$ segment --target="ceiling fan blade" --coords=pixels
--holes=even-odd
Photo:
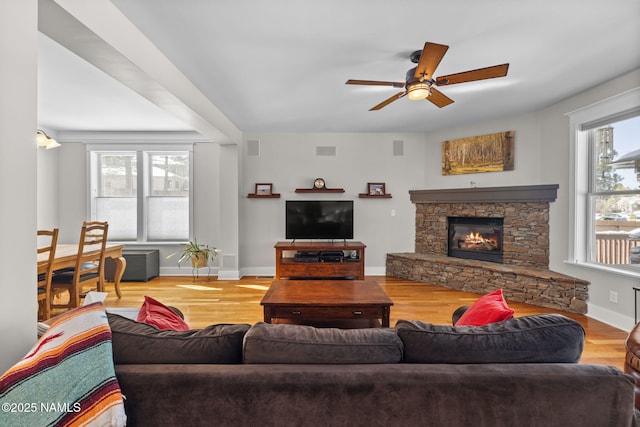
[[[423,80],[426,79],[431,79],[437,67],[448,49],[448,46],[434,43],[426,42],[425,44],[413,77]]]
[[[444,85],[448,85],[473,81],[487,79],[502,77],[506,76],[508,71],[509,65],[508,63],[479,69],[464,72],[441,76],[436,79],[435,84],[439,86]]]
[[[406,93],[405,91],[401,91],[394,95],[377,105],[371,108],[369,111],[379,110],[394,101],[403,97]]]
[[[431,93],[426,99],[434,104],[440,108],[442,108],[454,102],[454,101],[433,87],[430,88]]]
[[[362,80],[358,80],[350,79],[344,84],[363,85],[369,85],[386,86],[390,86],[398,88],[401,88],[405,86],[405,82],[396,82],[382,81]]]

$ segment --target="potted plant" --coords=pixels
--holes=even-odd
[[[208,267],[208,261],[211,260],[213,261],[217,254],[218,250],[214,247],[204,244],[199,244],[194,237],[194,240],[181,244],[182,250],[171,254],[167,256],[167,259],[179,254],[178,262],[179,268],[182,261],[189,259],[191,261],[193,269],[194,268]]]

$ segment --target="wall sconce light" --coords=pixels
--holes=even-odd
[[[61,144],[57,142],[54,138],[49,137],[44,131],[39,130],[37,131],[36,142],[38,147],[45,147],[45,149],[49,149],[56,148],[61,146]]]

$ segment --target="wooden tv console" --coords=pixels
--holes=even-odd
[[[355,280],[364,280],[365,250],[366,245],[359,241],[343,242],[304,242],[280,241],[275,244],[276,265],[275,280],[283,278],[351,278]],[[311,252],[314,251],[348,251],[343,261],[334,261],[312,260],[298,261],[294,258],[295,252]],[[348,255],[354,252],[357,256],[353,258]]]

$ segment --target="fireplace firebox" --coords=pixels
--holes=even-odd
[[[448,217],[448,256],[469,259],[502,263],[503,261],[503,218],[467,217]]]

